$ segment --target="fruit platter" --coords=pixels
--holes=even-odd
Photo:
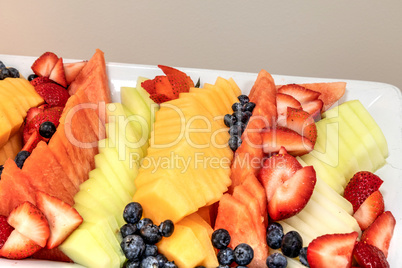
[[[0,89],[6,91],[14,84],[22,83],[15,94],[25,94],[8,103],[3,101],[1,105],[21,114],[21,118],[2,112],[0,119],[8,118],[9,130],[0,132],[0,156],[9,154],[1,164],[0,199],[8,201],[0,209],[0,241],[0,267],[302,267],[398,267],[402,261],[398,251],[402,237],[402,102],[401,90],[389,84],[364,81],[278,75],[268,74],[270,66],[262,66],[260,73],[252,73],[130,64],[108,62],[102,51],[97,51],[86,59],[63,59],[50,52],[33,57],[0,54],[0,62],[17,70],[19,75],[10,67],[8,78],[0,79]],[[45,221],[46,237],[31,226]],[[48,91],[61,92],[49,97]],[[7,92],[5,96],[12,99],[14,94]],[[15,106],[20,100],[25,107]],[[38,218],[26,215],[39,214]]]

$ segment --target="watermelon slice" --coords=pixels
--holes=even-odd
[[[254,228],[255,226],[250,213],[246,205],[245,205],[229,194],[224,194],[219,203],[218,214],[216,219],[215,230],[222,228],[227,230],[231,236],[231,241],[229,245],[233,250],[239,243],[246,243],[252,247],[254,251],[254,257],[252,262],[247,267],[266,267],[265,262],[268,255],[268,246],[262,246],[265,242],[266,237],[260,237],[258,233]]]
[[[242,184],[245,188],[251,195],[255,197],[259,204],[260,212],[260,213],[264,218],[264,223],[266,228],[268,225],[267,199],[265,189],[262,185],[254,175],[255,174],[249,174],[246,178]]]
[[[62,183],[59,178],[60,174],[55,173],[52,166],[57,163],[57,161],[50,152],[50,151],[46,143],[42,141],[38,143],[37,147],[33,150],[32,154],[28,157],[23,166],[22,171],[29,177],[29,181],[35,188],[51,195],[59,198],[63,201],[71,205],[74,205],[73,197],[65,187]],[[68,178],[65,174],[64,178]]]
[[[28,174],[24,174],[17,166],[13,160],[9,158],[5,163],[0,182],[0,215],[7,216],[16,206],[25,201],[28,201],[35,204],[35,189],[30,183],[30,179]]]

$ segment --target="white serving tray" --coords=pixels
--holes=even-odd
[[[402,262],[402,255],[398,254],[399,248],[402,244],[402,140],[402,95],[399,89],[389,84],[365,81],[349,80],[273,75],[276,84],[325,82],[336,81],[347,81],[347,91],[338,104],[348,100],[359,99],[368,110],[382,130],[387,140],[389,148],[389,155],[386,165],[376,172],[384,181],[381,189],[385,202],[385,209],[392,211],[397,223],[391,243],[388,258],[391,267],[398,267]],[[120,86],[136,86],[137,76],[152,78],[157,75],[163,75],[162,71],[156,66],[117,63],[109,62],[107,66],[110,87],[113,101],[120,101]],[[218,76],[228,78],[232,77],[244,93],[248,93],[257,77],[256,73],[248,73],[214,70],[178,68],[192,77],[194,82],[201,78],[201,83],[214,83]],[[34,260],[23,260],[19,261],[0,259],[0,267],[82,267],[78,265]],[[26,77],[32,73],[30,67],[36,58],[23,56],[5,55],[0,54],[0,59],[8,66],[16,67]],[[260,66],[269,72],[269,66]],[[64,60],[67,62],[75,60]]]

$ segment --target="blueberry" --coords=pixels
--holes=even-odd
[[[124,225],[120,228],[120,232],[123,238],[129,235],[132,235],[136,233],[137,232],[137,228],[135,224],[132,224],[128,223]]]
[[[158,260],[153,256],[149,256],[145,258],[141,261],[141,266],[139,267],[144,268],[157,268],[159,267]]]
[[[266,260],[266,264],[268,268],[283,268],[287,267],[287,260],[285,256],[280,253],[276,252],[268,256]]]
[[[137,225],[137,230],[140,231],[142,227],[149,224],[153,224],[153,221],[149,218],[144,218],[140,220],[139,220],[136,225]]]
[[[25,161],[30,155],[30,152],[24,150],[22,151],[21,151],[16,155],[15,160],[14,160],[16,164],[20,169],[22,168]]]
[[[159,267],[158,265],[159,268],[163,268],[166,262],[168,262],[168,259],[162,254],[158,254],[154,257],[157,259],[158,263]]]
[[[10,72],[9,72],[8,68],[1,68],[0,71],[0,80],[4,80],[6,78],[11,76]]]
[[[141,262],[139,261],[130,261],[129,259],[126,263],[125,268],[137,268],[141,267]]]
[[[248,111],[252,112],[254,109],[256,105],[256,104],[252,102],[249,102],[245,104],[243,108],[245,110],[243,111]]]
[[[49,121],[46,121],[42,123],[39,128],[39,134],[43,137],[49,139],[47,138],[51,138],[56,131],[56,127],[53,123]]]
[[[36,78],[39,77],[38,75],[34,74],[30,74],[27,79],[29,81],[31,81]]]
[[[218,229],[214,231],[211,237],[211,241],[213,246],[217,249],[222,249],[226,248],[229,244],[231,239],[230,235],[228,231],[224,229]]]
[[[146,224],[148,225],[144,225],[140,230],[140,234],[144,241],[148,244],[155,244],[159,242],[162,238],[162,236],[160,232],[159,233],[159,228],[157,225],[153,224]]]
[[[141,236],[135,235],[129,235],[124,238],[123,239],[120,245],[123,251],[123,252],[127,258],[128,259],[132,261],[139,261],[143,254],[145,250],[145,245],[144,241]]]
[[[303,247],[300,251],[299,255],[299,259],[302,264],[307,267],[310,267],[307,260],[307,247]]]
[[[273,249],[277,249],[281,247],[283,237],[284,237],[283,229],[281,225],[278,223],[274,222],[269,224],[267,229],[266,238],[268,246],[272,248]]]
[[[238,126],[240,126],[241,130],[242,134],[243,133],[246,127],[245,123],[244,123],[240,121],[238,122],[237,122],[233,125]]]
[[[237,150],[240,146],[242,142],[240,136],[231,136],[229,139],[228,144],[230,148],[231,148],[233,152]]]
[[[163,267],[166,268],[178,268],[176,264],[175,265],[174,261],[169,261],[165,263]]]
[[[19,78],[20,76],[19,72],[16,68],[10,67],[8,68],[10,75],[10,77],[15,78]]]
[[[229,132],[230,136],[241,136],[242,132],[242,127],[239,125],[234,125],[230,127]]]
[[[168,237],[172,235],[174,231],[174,223],[170,220],[165,220],[160,224],[159,229],[160,232],[163,237]]]
[[[194,268],[207,268],[205,266],[199,265],[201,266],[197,266]]]
[[[228,265],[221,265],[221,264],[216,268],[230,268],[230,266]]]
[[[236,122],[240,122],[245,123],[248,121],[248,117],[247,116],[244,112],[238,111],[235,112],[231,115],[236,118]]]
[[[4,63],[1,61],[0,62],[0,68],[5,68],[6,67]]]
[[[156,245],[146,244],[145,248],[144,257],[152,256],[156,257],[158,253],[158,249]]]
[[[227,247],[225,248],[220,250],[217,255],[217,258],[220,265],[230,265],[233,263],[234,259],[234,252],[231,248]]]
[[[238,99],[242,105],[243,105],[249,102],[249,99],[247,95],[240,95],[239,94]]]
[[[303,244],[302,238],[298,232],[294,231],[290,231],[284,235],[281,246],[282,253],[286,256],[293,258],[297,257],[299,254]]]
[[[224,117],[224,123],[227,127],[231,127],[236,122],[236,118],[235,118],[230,114],[226,114]]]
[[[1,175],[3,171],[4,167],[3,165],[0,165],[0,178],[1,180]]]
[[[235,262],[239,265],[248,265],[252,260],[254,256],[254,252],[252,248],[252,247],[247,244],[243,243],[237,245],[234,250],[234,258]]]
[[[249,111],[245,111],[244,113],[245,115],[248,119],[247,120],[251,118],[252,114],[253,113]]]
[[[239,112],[243,111],[243,105],[239,102],[237,102],[233,104],[232,107],[233,112],[239,111]]]
[[[136,224],[140,219],[141,219],[143,210],[141,205],[139,203],[135,202],[129,202],[131,203],[127,204],[124,210],[123,215],[124,220],[128,223]],[[136,227],[139,229],[141,229],[137,227],[139,226]]]

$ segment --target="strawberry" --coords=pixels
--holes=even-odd
[[[11,259],[23,259],[28,257],[32,255],[36,252],[42,248],[33,241],[27,237],[23,235],[16,230],[13,230],[6,242],[0,250],[0,256]]]
[[[368,171],[361,171],[354,174],[354,175],[345,188],[344,194],[344,198],[348,200],[353,206],[354,213],[360,206],[371,194],[379,189],[383,182],[378,176]]]
[[[166,96],[167,95],[161,94],[151,94],[150,97],[154,102],[159,104],[167,101],[172,100]]]
[[[264,153],[268,154],[277,153],[282,146],[286,149],[288,153],[295,156],[299,156],[307,153],[313,150],[314,146],[310,140],[302,136],[296,132],[290,129],[283,127],[272,127],[274,128],[263,129],[262,133],[263,143],[263,147]]]
[[[43,112],[39,113],[30,120],[26,122],[26,123],[23,130],[23,136],[24,144],[28,143],[28,141],[31,137],[32,134],[36,132],[39,134],[39,128],[42,123],[48,121],[52,122],[56,127],[56,129],[59,124],[59,120],[62,112],[62,107],[54,107],[41,111]],[[40,138],[40,136],[37,137]]]
[[[28,201],[25,201],[13,209],[10,213],[8,217],[7,222],[13,227],[21,234],[25,236],[37,244],[41,247],[44,247],[46,244],[50,234],[48,221],[45,216],[38,208]]]
[[[37,107],[34,107],[30,108],[27,112],[27,114],[25,118],[25,123],[29,122],[30,121],[37,115],[38,115],[38,114],[43,112],[43,109]]]
[[[288,218],[296,214],[303,209],[309,200],[313,192],[316,181],[316,176],[314,168],[311,166],[302,167],[294,157],[286,153],[282,154],[279,154],[269,158],[264,162],[262,169],[260,172],[260,180],[266,190],[268,203],[268,215],[275,221]]]
[[[50,77],[40,77],[42,76],[38,77],[34,79],[31,82],[30,80],[31,85],[35,86],[34,87],[40,84],[47,83],[52,83],[53,81],[48,78]]]
[[[318,268],[327,267],[351,267],[352,265],[353,250],[358,234],[356,231],[351,233],[341,234],[327,234],[320,236],[316,238],[308,244],[307,255],[307,260],[310,267],[313,268],[320,267]]]
[[[388,255],[388,251],[391,239],[393,235],[394,230],[396,223],[396,221],[393,215],[390,211],[386,211],[379,216],[377,218],[363,233],[361,237],[361,241],[374,246],[378,247],[384,254],[386,258]]]
[[[287,94],[292,96],[297,100],[303,105],[304,103],[318,99],[318,98],[321,94],[321,93],[308,89],[300,85],[294,84],[287,84],[289,85],[284,85],[278,88],[277,92]]]
[[[362,231],[366,229],[375,221],[378,216],[384,212],[384,202],[383,197],[380,191],[376,191],[370,195],[362,204],[359,208],[354,214],[353,217],[356,219]]]
[[[323,106],[323,102],[321,99],[317,99],[317,100],[310,101],[302,105],[302,109],[310,114],[311,116],[316,122],[320,120],[321,118],[321,113]]]
[[[82,61],[80,62],[66,63],[62,64],[64,65],[65,78],[66,78],[67,85],[70,85],[75,79],[85,65],[86,65],[87,61]]]
[[[7,217],[5,216],[0,215],[0,248],[2,248],[4,244],[10,235],[14,228],[7,223]]]
[[[180,93],[185,92],[189,92],[190,88],[189,84],[188,86],[187,78],[184,76],[180,75],[168,74],[167,77],[172,87],[172,91],[175,98],[178,98]]]
[[[301,109],[302,107],[299,101],[297,100],[293,97],[287,94],[280,93],[276,93],[276,100],[278,117],[277,121],[279,126],[286,126],[287,107],[293,107],[291,108]]]
[[[60,57],[52,70],[49,76],[49,80],[50,79],[63,87],[67,87],[67,83],[64,68],[63,63],[63,59]]]
[[[173,92],[173,88],[168,79],[166,76],[156,76],[155,79],[155,90],[156,94],[161,94],[165,95],[170,99],[175,99],[176,97]]]
[[[355,246],[354,251],[353,253],[356,260],[360,267],[367,268],[386,268],[390,267],[390,266],[384,254],[381,250],[376,247],[366,243],[362,242],[357,242]]]
[[[155,85],[155,80],[153,79],[148,79],[141,83],[141,87],[143,87],[150,95],[155,94],[156,94]]]
[[[313,145],[315,144],[317,137],[317,129],[314,120],[310,115],[309,113],[304,111],[301,109],[296,109],[288,106],[287,110],[286,125],[288,128],[293,130],[305,137],[311,141]]]
[[[50,74],[52,70],[56,64],[58,60],[58,59],[57,55],[51,52],[46,52],[43,54],[37,59],[36,60],[31,67],[32,70],[36,75],[45,77],[49,77]]]
[[[54,83],[44,83],[46,84],[41,84],[36,86],[35,89],[38,94],[51,106],[60,106],[64,107],[67,101],[70,96],[67,90],[61,86]]]
[[[82,223],[83,219],[75,209],[58,198],[49,195],[43,192],[39,191],[36,194],[36,203],[38,208],[43,212],[47,219],[49,223],[50,231],[50,235],[46,245],[47,248],[50,249],[57,247],[59,245]]]
[[[158,65],[158,66],[167,76],[172,75],[183,76],[181,77],[185,78],[188,88],[193,87],[194,87],[194,83],[190,77],[185,73],[179,70],[172,67],[162,65]]]

